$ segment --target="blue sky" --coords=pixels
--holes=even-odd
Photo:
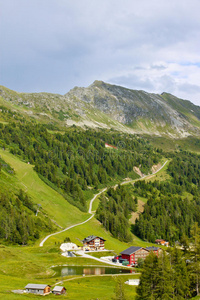
[[[48,92],[64,94],[75,86],[88,86],[95,80],[102,80],[109,83],[121,85],[133,89],[138,89],[157,93],[168,92],[182,98],[187,99],[200,106],[200,20],[199,16],[200,6],[200,0],[139,0],[27,0],[0,0],[0,37],[1,41],[0,54],[0,84],[20,92]]]

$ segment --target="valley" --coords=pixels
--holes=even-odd
[[[1,265],[1,285],[0,298],[13,299],[26,298],[30,296],[22,295],[16,295],[11,292],[5,291],[8,289],[19,289],[19,287],[23,288],[30,279],[34,282],[45,282],[56,283],[56,278],[51,278],[52,272],[49,268],[54,265],[66,264],[66,260],[69,265],[71,264],[69,263],[81,265],[100,265],[104,266],[106,262],[102,263],[95,261],[91,263],[91,260],[86,258],[66,259],[60,255],[59,247],[60,243],[64,241],[65,233],[60,234],[58,233],[58,237],[54,236],[46,242],[42,248],[38,244],[19,249],[15,246],[10,247],[1,245],[0,249]],[[2,150],[1,155],[5,161],[10,163],[14,168],[18,180],[18,184],[25,186],[28,191],[32,185],[37,186],[40,192],[39,187],[43,189],[43,183],[36,175],[31,166],[21,162],[10,154]],[[87,224],[83,225],[78,229],[76,228],[71,229],[69,233],[67,232],[72,241],[77,242],[76,238],[86,236],[91,233],[91,228],[96,228],[92,231],[96,234],[103,235],[109,242],[110,247],[119,251],[123,249],[125,245],[114,239],[103,230],[101,228],[100,224],[94,219]],[[81,291],[78,292],[73,289],[74,283],[69,282],[68,289],[68,297],[71,299],[77,299],[79,294]],[[48,197],[50,199],[48,205],[52,208],[51,203],[55,206],[53,194],[56,193],[51,189],[47,187],[47,190],[52,190]],[[67,222],[75,223],[73,219],[68,215],[69,207],[66,207]],[[112,275],[109,276],[113,279],[106,279],[114,287],[116,285]],[[91,276],[90,278],[91,283],[97,284],[102,279],[94,280]],[[79,277],[75,276],[73,280],[79,282]],[[29,184],[28,179],[33,179],[33,183]],[[85,293],[85,299],[88,299],[88,293]],[[59,218],[55,221],[61,220],[62,216],[59,215]],[[38,198],[38,194],[34,197],[34,193],[32,196],[36,199]],[[85,281],[87,279],[81,277],[81,281]],[[29,178],[28,173],[32,173]],[[126,275],[128,279],[131,275]],[[42,204],[42,195],[40,201]],[[42,207],[48,207],[43,204]],[[51,299],[51,295],[47,297]],[[12,281],[14,277],[16,280]],[[37,299],[37,296],[33,297]],[[56,198],[60,195],[58,194]],[[73,205],[71,210],[73,210]]]
[[[23,289],[28,283],[66,286],[67,292],[62,298],[67,299],[113,299],[118,286],[123,287],[128,299],[136,299],[136,287],[123,284],[129,279],[139,279],[143,282],[143,270],[148,267],[148,259],[160,276],[160,261],[154,261],[150,254],[143,265],[132,269],[134,273],[129,274],[79,275],[55,275],[52,266],[109,267],[105,260],[97,260],[106,255],[106,251],[89,253],[77,252],[75,257],[63,257],[59,246],[67,241],[76,244],[80,251],[83,247],[83,239],[92,235],[103,238],[109,255],[114,257],[130,247],[143,248],[154,246],[158,247],[155,240],[164,240],[170,242],[170,247],[159,246],[167,256],[163,254],[162,258],[165,263],[166,285],[174,285],[174,278],[169,277],[168,259],[171,258],[171,268],[177,277],[179,268],[183,270],[184,278],[179,277],[182,282],[186,276],[189,283],[185,283],[185,291],[190,299],[197,294],[195,279],[200,277],[195,262],[199,260],[198,252],[200,237],[199,223],[200,217],[200,154],[200,112],[198,107],[189,102],[165,93],[161,95],[149,94],[143,91],[135,91],[97,81],[87,88],[74,88],[64,96],[44,93],[34,94],[27,94],[15,92],[3,87],[0,88],[0,280],[0,299],[41,299],[38,295],[13,293],[12,291]],[[48,294],[47,299],[54,299],[56,295]],[[185,264],[186,260],[191,260],[191,267]],[[177,266],[180,261],[185,263],[181,266]],[[179,249],[173,248],[178,244]]]
[[[90,200],[89,205],[89,209],[88,213],[93,215],[91,216],[86,220],[84,222],[72,225],[71,226],[66,228],[61,231],[54,233],[45,237],[43,241],[40,244],[41,248],[47,240],[47,239],[51,238],[51,237],[61,233],[65,232],[70,229],[77,226],[80,226],[86,223],[91,220],[94,216],[95,211],[92,210],[92,207],[93,203],[97,197],[103,193],[108,189],[106,188],[105,188],[97,194]],[[166,161],[158,170],[153,173],[153,175],[146,175],[140,178],[142,179],[147,178],[145,179],[152,178],[152,176],[155,176],[155,174],[162,170],[167,163],[169,161]],[[121,185],[130,183],[133,184],[137,179],[136,180],[124,181],[120,183]]]

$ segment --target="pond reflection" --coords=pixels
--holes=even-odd
[[[129,273],[133,273],[136,271],[129,269],[124,269],[109,267],[96,267],[78,266],[57,266],[59,267],[55,267],[51,268],[56,272],[56,275],[53,277],[61,276],[63,277],[73,275],[93,275],[112,274]]]

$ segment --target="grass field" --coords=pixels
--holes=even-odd
[[[67,294],[61,296],[61,299],[77,300],[81,299],[86,300],[92,300],[96,299],[101,300],[110,300],[115,296],[116,280],[118,276],[108,275],[110,276],[93,276],[89,277],[89,276],[74,278],[73,280],[63,281],[61,284],[65,286],[67,290]],[[0,299],[10,300],[27,299],[41,299],[41,296],[32,295],[28,294],[18,295],[11,292],[0,292]],[[129,297],[125,299],[134,299],[136,294],[136,287],[132,286],[125,285],[125,294]],[[121,275],[122,281],[124,282],[131,278],[138,278],[138,275]],[[53,295],[51,294],[47,296],[46,295],[45,299],[56,299],[60,296]],[[16,287],[21,283],[17,280],[14,280]],[[9,288],[9,282],[6,287]],[[26,284],[24,280],[24,287]],[[45,284],[48,281],[44,281]]]
[[[104,265],[103,263],[80,257],[70,258],[66,258],[60,255],[59,247],[22,247],[17,246],[13,247],[0,246],[0,299],[29,299],[27,298],[41,299],[41,296],[21,295],[13,294],[11,291],[15,289],[23,289],[27,283],[40,283],[54,285],[62,280],[64,285],[68,291],[67,295],[62,297],[69,299],[110,299],[114,294],[114,290],[116,282],[113,275],[103,277],[103,276],[92,277],[86,276],[84,278],[79,276],[59,277],[51,277],[55,274],[50,267],[54,265],[93,265],[97,266]],[[126,289],[129,296],[134,296],[135,292],[135,288],[126,286]],[[122,275],[124,281],[137,275]],[[54,299],[55,295],[49,295],[46,299]]]
[[[146,246],[151,244],[145,242],[141,240],[135,236],[133,236],[133,242],[130,244],[126,244],[128,243],[121,242],[117,239],[113,238],[110,233],[106,231],[103,227],[100,222],[99,222],[94,218],[93,217],[90,221],[80,226],[75,227],[65,232],[56,235],[49,238],[45,243],[46,246],[52,246],[52,248],[55,244],[59,244],[64,241],[65,237],[69,237],[72,242],[81,245],[81,244],[80,240],[92,234],[102,237],[106,240],[105,245],[106,249],[113,250],[117,251],[118,253],[124,249],[128,248],[130,245],[141,246]]]
[[[118,252],[130,246],[111,237],[111,235],[103,229],[100,223],[94,218],[87,223],[81,226],[76,227],[68,231],[50,238],[43,247],[38,247],[38,242],[33,246],[27,246],[23,247],[17,246],[8,246],[0,245],[0,299],[41,299],[41,297],[32,295],[23,295],[13,294],[10,290],[19,289],[23,289],[27,283],[46,283],[52,285],[61,279],[51,278],[53,271],[49,268],[53,265],[61,265],[65,264],[80,265],[102,265],[101,262],[91,260],[79,257],[71,259],[71,260],[60,255],[59,245],[63,242],[65,237],[69,236],[72,241],[77,243],[85,237],[91,234],[103,236],[107,241],[107,247]],[[34,203],[42,205],[42,210],[46,213],[62,227],[66,227],[73,224],[82,222],[87,219],[90,215],[86,213],[81,213],[78,209],[71,205],[59,194],[44,183],[33,169],[32,165],[23,162],[13,155],[6,151],[0,150],[0,154],[4,161],[14,168],[15,176],[2,172],[0,185],[12,190],[22,188],[31,198]],[[69,299],[89,299],[94,296],[94,289],[96,289],[95,297],[104,297],[108,293],[108,300],[113,292],[115,282],[112,276],[104,278],[85,278],[80,282],[75,279],[65,284],[69,291],[65,297]],[[98,199],[94,203],[93,210],[97,209]],[[53,299],[56,297],[49,294],[48,299]],[[92,286],[90,292],[87,287],[88,285]],[[106,291],[112,286],[109,293]],[[82,287],[77,290],[77,285]],[[82,288],[85,290],[83,294]]]
[[[82,299],[86,300],[91,299],[101,299],[108,300],[112,299],[115,295],[116,280],[117,276],[96,276],[88,278],[87,277],[66,282],[68,286],[69,290],[69,299]],[[135,287],[131,286],[125,285],[125,292],[129,299],[134,299],[136,294],[136,290]],[[122,275],[124,276],[120,276],[124,282],[130,278],[138,278],[138,275]],[[82,293],[81,298],[77,298],[81,295],[76,293],[78,289],[80,290],[81,288]]]

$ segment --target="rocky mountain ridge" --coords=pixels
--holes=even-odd
[[[75,87],[64,95],[44,93],[18,93],[0,86],[1,103],[5,102],[11,106],[16,107],[28,115],[38,118],[43,118],[52,122],[59,122],[66,126],[74,124],[80,126],[111,128],[132,133],[144,133],[160,135],[167,135],[173,137],[185,137],[189,135],[200,135],[200,107],[193,104],[189,101],[180,99],[168,93],[158,94],[148,93],[144,91],[133,90],[118,86],[105,83],[101,81],[96,81],[88,87]]]

